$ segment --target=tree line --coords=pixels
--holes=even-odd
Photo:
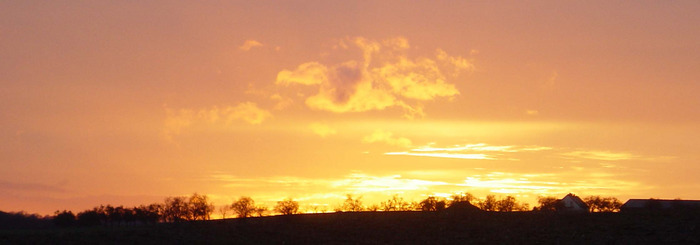
[[[55,225],[59,226],[128,225],[144,225],[162,222],[174,223],[188,221],[209,220],[216,209],[210,199],[205,195],[195,193],[190,196],[167,197],[162,203],[155,203],[131,207],[103,205],[79,212],[75,215],[71,210],[56,211],[52,219]],[[394,195],[389,199],[378,204],[364,205],[362,196],[346,195],[344,201],[332,210],[336,212],[385,211],[441,211],[451,207],[468,206],[477,208],[484,211],[499,212],[532,211],[556,211],[559,205],[559,199],[552,197],[539,197],[537,206],[531,209],[529,204],[519,201],[515,196],[507,196],[500,198],[493,195],[488,195],[483,199],[479,199],[469,193],[452,194],[449,198],[434,196],[429,196],[419,201],[407,201],[399,195]],[[235,200],[231,204],[220,206],[218,210],[223,219],[233,217],[244,218],[256,216],[260,217],[274,214],[289,215],[300,213],[300,206],[298,202],[290,198],[279,201],[271,208],[261,205],[257,205],[251,197],[243,196]],[[589,196],[582,200],[588,205],[590,212],[618,212],[622,204],[616,197]],[[320,211],[313,208],[307,211]]]

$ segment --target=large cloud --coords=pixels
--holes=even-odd
[[[293,70],[283,70],[278,73],[276,84],[284,86],[301,85],[318,86],[318,93],[307,97],[305,103],[309,108],[340,113],[345,112],[358,112],[374,110],[381,110],[392,107],[399,107],[405,109],[406,115],[410,117],[423,115],[422,108],[419,102],[433,100],[440,97],[451,98],[460,94],[454,84],[448,82],[448,76],[456,76],[460,71],[471,70],[474,66],[465,58],[449,56],[445,51],[438,49],[434,58],[421,57],[411,58],[407,55],[411,47],[405,38],[396,38],[380,41],[375,41],[362,38],[356,38],[341,41],[339,47],[344,50],[349,50],[354,47],[362,52],[362,60],[351,60],[337,64],[324,64],[317,62],[308,62],[301,64]]]

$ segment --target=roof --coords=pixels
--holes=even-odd
[[[587,209],[589,208],[587,204],[579,197],[571,193],[569,193],[563,198],[562,199],[562,200],[568,198],[569,198],[575,203],[582,208]]]
[[[629,199],[626,203],[622,205],[621,209],[649,208],[656,208],[667,209],[679,207],[683,207],[700,208],[700,200],[675,200],[653,199]]]

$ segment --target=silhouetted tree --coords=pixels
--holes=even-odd
[[[280,213],[283,215],[290,215],[295,214],[299,212],[299,203],[295,201],[290,198],[287,198],[282,201],[278,201],[276,206],[274,208],[275,211]]]
[[[343,211],[356,212],[363,211],[364,209],[361,199],[362,197],[355,198],[350,194],[346,194],[346,199],[343,204],[342,209]]]
[[[484,201],[479,201],[477,206],[481,209],[485,211],[496,211],[497,205],[497,200],[495,196],[496,195],[487,195]]]
[[[257,207],[256,205],[255,212],[254,212],[257,216],[258,217],[263,217],[268,212],[268,208],[264,205],[258,205]]]
[[[381,210],[386,211],[406,211],[411,210],[411,204],[408,202],[404,201],[404,199],[400,197],[398,196],[400,195],[393,195],[392,198],[384,202],[381,202],[380,206]]]
[[[209,220],[211,214],[214,210],[214,205],[209,202],[207,195],[201,195],[194,193],[189,199],[189,207],[192,219],[195,220]]]
[[[62,227],[66,227],[71,226],[75,224],[76,218],[74,214],[70,211],[65,210],[63,211],[56,211],[54,216],[53,221],[56,226]]]
[[[109,223],[113,225],[115,224],[119,225],[123,222],[125,217],[126,211],[123,206],[114,207],[110,205],[106,205],[104,209],[105,214]]]
[[[86,210],[78,213],[76,217],[77,221],[78,224],[84,226],[92,226],[99,225],[103,222],[106,221],[106,218],[99,208],[96,207],[91,210]]]
[[[256,207],[253,199],[249,197],[242,197],[237,200],[231,204],[231,210],[240,218],[242,218],[251,217],[252,215],[255,211]]]
[[[506,197],[496,202],[496,211],[505,212],[511,212],[515,210],[517,205],[517,203],[515,197],[511,196],[506,196]]]
[[[226,219],[226,216],[230,210],[230,205],[224,205],[219,207],[219,212],[222,216],[222,219]]]
[[[443,199],[432,196],[429,196],[429,197],[425,199],[419,203],[421,212],[422,211],[440,211],[445,209],[446,205],[446,201]]]
[[[560,200],[555,197],[538,197],[538,206],[534,209],[535,211],[552,212],[556,211],[560,205]]]
[[[365,209],[368,211],[370,211],[375,212],[380,210],[380,206],[376,204],[373,204],[369,206]]]
[[[147,221],[150,223],[154,224],[158,222],[159,221],[165,221],[164,213],[165,205],[160,203],[154,203],[147,206],[146,207]]]
[[[167,197],[163,209],[163,219],[167,222],[179,222],[184,221],[191,220],[192,214],[191,214],[188,201],[186,197]]]
[[[465,202],[470,203],[470,204],[476,199],[472,194],[468,193],[458,193],[460,194],[455,194],[451,195],[449,205],[450,206],[456,203]]]
[[[146,206],[144,205],[139,205],[141,206],[134,207],[133,210],[134,218],[136,222],[139,222],[143,224],[147,224],[148,222],[148,210]]]
[[[123,220],[127,225],[129,224],[133,224],[136,220],[135,210],[132,208],[123,208],[122,214]]]
[[[584,197],[584,201],[589,207],[589,212],[615,212],[619,211],[622,204],[617,198],[613,197],[590,196],[585,198]]]

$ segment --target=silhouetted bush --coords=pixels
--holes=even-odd
[[[63,210],[65,211],[56,211],[53,220],[55,225],[59,227],[66,227],[75,225],[76,217],[71,211]]]
[[[22,211],[18,212],[6,212],[0,211],[0,230],[19,229],[32,229],[47,228],[53,225],[51,217],[47,216],[41,216],[37,214],[29,214]]]
[[[620,211],[622,204],[617,198],[613,197],[590,196],[583,199],[584,202],[588,205],[590,212],[616,212]]]

